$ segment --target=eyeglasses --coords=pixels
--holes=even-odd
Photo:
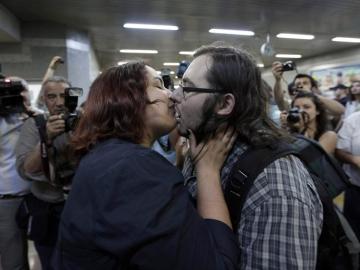
[[[212,89],[206,88],[188,87],[183,86],[182,87],[181,83],[176,91],[183,99],[187,98],[185,97],[185,93],[193,92],[196,93],[219,93],[224,94],[227,92],[223,90]]]

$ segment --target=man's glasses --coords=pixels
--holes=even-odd
[[[212,89],[206,88],[188,87],[183,86],[180,84],[178,88],[177,90],[176,88],[176,92],[184,99],[186,98],[185,93],[191,93],[189,92],[198,93],[220,93],[224,94],[227,92],[223,90]]]

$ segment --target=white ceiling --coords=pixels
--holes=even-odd
[[[231,44],[241,46],[249,50],[259,61],[268,65],[275,59],[271,58],[262,59],[260,52],[261,45],[265,42],[267,33],[271,35],[271,42],[277,53],[298,53],[307,58],[356,46],[352,44],[331,42],[331,38],[335,36],[354,36],[360,37],[360,0],[286,0],[184,0],[180,1],[168,0],[129,0],[125,1],[115,0],[31,0],[1,0],[2,4],[7,8],[23,23],[35,21],[47,21],[59,23],[82,29],[88,30],[102,67],[113,65],[122,60],[135,57],[148,59],[152,65],[158,69],[162,68],[162,62],[177,62],[187,57],[178,54],[179,51],[191,51],[203,44],[207,44],[219,40],[224,40]],[[176,25],[180,27],[179,31],[157,31],[128,29],[122,28],[125,22],[133,22]],[[211,28],[245,29],[255,32],[255,36],[247,37],[211,34],[207,31]],[[282,39],[274,37],[281,32],[314,34],[316,39],[307,41]],[[160,52],[156,55],[127,55],[119,53],[119,49],[155,49]]]

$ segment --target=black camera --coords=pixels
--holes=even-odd
[[[70,88],[65,88],[65,99],[64,104],[67,109],[67,110],[64,116],[65,124],[65,132],[67,132],[75,129],[76,126],[80,117],[80,113],[76,110],[78,103],[78,98],[83,95],[83,90],[82,88],[74,87],[68,87]]]
[[[171,77],[171,70],[167,68],[163,69],[161,69],[161,74],[160,74],[162,78],[164,83],[164,87],[172,91],[174,90],[174,83]]]
[[[282,63],[282,71],[289,71],[296,70],[296,66],[294,62],[292,61],[289,61]]]
[[[1,79],[0,80],[0,115],[2,116],[6,116],[10,114],[17,113],[21,113],[26,111],[26,109],[24,105],[24,99],[21,93],[24,89],[24,87],[20,81],[13,81],[9,79],[3,78]]]
[[[298,108],[294,107],[295,108],[291,108],[288,113],[287,120],[290,123],[296,123],[300,122],[302,115],[302,110],[301,112]]]

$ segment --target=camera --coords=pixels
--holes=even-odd
[[[287,120],[290,123],[296,123],[300,122],[302,115],[302,110],[301,112],[298,108],[294,107],[295,108],[291,108],[288,113]]]
[[[282,63],[282,71],[291,71],[296,69],[296,66],[294,62],[292,61],[289,61]]]
[[[83,95],[83,90],[82,88],[74,87],[67,87],[69,88],[65,88],[65,98],[64,104],[67,109],[67,111],[64,116],[65,126],[65,132],[71,131],[74,130],[77,124],[80,117],[80,113],[76,110],[78,103],[78,98]]]
[[[24,89],[23,84],[19,81],[13,81],[9,79],[3,78],[1,79],[0,80],[0,115],[2,116],[6,116],[10,114],[17,113],[21,113],[26,111],[24,104],[24,100],[22,95],[21,94]]]

